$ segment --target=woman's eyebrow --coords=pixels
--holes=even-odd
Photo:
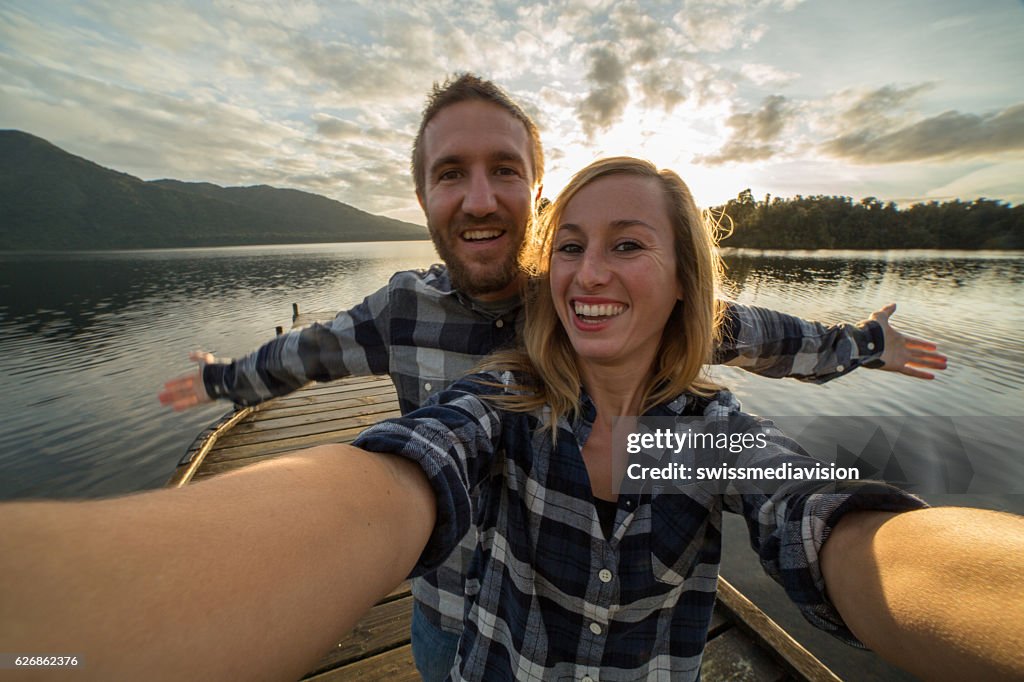
[[[642,220],[638,219],[617,219],[606,224],[612,229],[621,230],[631,227],[636,226],[644,228],[653,232],[657,232],[656,228]],[[565,230],[579,233],[583,231],[582,226],[572,223],[564,223],[558,226],[558,232]]]

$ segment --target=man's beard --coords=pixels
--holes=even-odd
[[[486,268],[472,267],[457,255],[456,243],[465,225],[460,224],[455,228],[443,233],[428,224],[429,229],[435,248],[447,267],[453,288],[469,296],[474,297],[499,292],[509,287],[520,274],[519,255],[523,245],[523,241],[515,248],[511,248],[497,261],[490,263]],[[515,231],[505,221],[496,223],[492,220],[480,221],[478,229],[494,228],[504,230],[507,236],[511,236]]]

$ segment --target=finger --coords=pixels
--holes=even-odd
[[[908,360],[908,364],[916,365],[939,369],[944,369],[947,367],[948,361],[946,357],[938,354],[928,354],[926,355],[916,355]]]
[[[905,365],[898,370],[902,374],[912,377],[925,380],[934,380],[935,378],[934,374],[925,371],[919,370],[909,366]]]
[[[880,318],[886,320],[894,313],[897,307],[895,303],[889,303],[873,313],[872,313],[871,317],[877,320]]]
[[[166,391],[159,394],[158,399],[162,405],[174,407],[183,400],[192,399],[191,393],[187,393],[179,391]]]
[[[189,354],[190,361],[205,364],[210,364],[216,362],[215,358],[211,353],[204,351],[191,351]]]
[[[164,391],[157,395],[160,403],[166,406],[169,406],[176,410],[180,409],[179,405],[190,398],[190,394],[179,391]]]
[[[911,337],[904,334],[903,337],[904,344],[908,347],[920,348],[924,349],[933,350],[937,349],[937,344],[931,341],[915,337]]]
[[[180,412],[186,410],[198,404],[198,400],[193,396],[187,396],[175,401],[172,405],[173,411]]]
[[[192,388],[191,387],[194,375],[190,373],[190,374],[180,376],[165,382],[164,387],[165,391],[175,391]]]

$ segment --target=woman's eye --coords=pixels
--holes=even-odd
[[[557,247],[556,250],[561,253],[566,253],[571,254],[582,253],[583,249],[580,245],[572,243],[567,243],[569,244],[564,244]]]
[[[642,249],[642,245],[637,242],[631,241],[626,241],[618,244],[614,247],[614,251],[630,251]]]

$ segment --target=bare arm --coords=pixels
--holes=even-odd
[[[882,657],[927,680],[1024,679],[1024,517],[977,509],[940,507],[898,514],[878,512],[856,512],[843,517],[821,550],[821,565],[830,599],[856,636]]]
[[[344,445],[329,445],[290,455],[179,490],[162,490],[118,499],[81,502],[35,502],[0,504],[0,651],[75,652],[83,657],[82,679],[298,679],[376,601],[409,574],[428,539],[436,516],[434,498],[423,472],[413,463],[393,456],[369,454]]]

